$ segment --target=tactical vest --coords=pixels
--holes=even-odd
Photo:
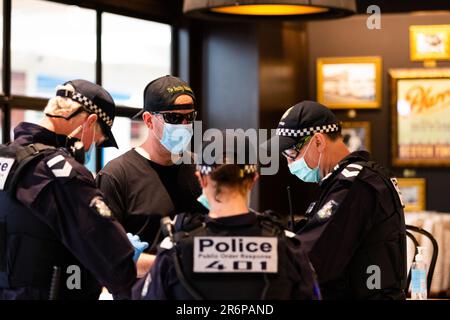
[[[172,251],[172,255],[179,283],[172,287],[171,298],[178,299],[208,299],[212,300],[231,299],[291,299],[292,286],[298,282],[304,270],[289,268],[292,264],[287,246],[292,245],[292,241],[299,243],[296,239],[287,238],[281,226],[269,217],[258,214],[258,223],[244,227],[240,226],[235,229],[231,225],[224,228],[206,225],[198,217],[194,223],[185,227],[180,231],[173,234],[176,245]],[[269,273],[193,273],[194,238],[198,236],[243,236],[278,237],[278,273],[273,274]],[[310,270],[308,262],[304,262],[306,267]]]
[[[352,281],[352,273],[362,270],[352,270],[348,267],[340,279],[327,283],[322,286],[324,294],[329,293],[325,298],[337,299],[347,297],[351,294],[356,296],[377,299],[405,299],[407,266],[406,265],[406,234],[403,208],[403,204],[398,192],[394,186],[395,182],[391,179],[388,171],[378,164],[372,161],[360,161],[349,164],[354,168],[360,166],[369,170],[377,174],[383,181],[388,190],[392,205],[386,204],[388,213],[392,213],[387,221],[383,221],[382,227],[378,228],[375,225],[363,238],[360,246],[365,248],[365,252],[357,252],[358,257],[353,257],[353,266],[366,266],[373,265],[375,261],[382,261],[386,264],[380,266],[381,273],[382,287],[386,287],[389,289],[373,290],[368,290],[366,281]],[[346,179],[349,184],[347,191],[349,191],[353,182],[358,179],[358,175],[347,174],[350,178]],[[326,196],[333,185],[331,182],[325,189],[322,194]],[[391,269],[393,264],[396,267],[393,274],[382,270]],[[347,168],[348,163],[336,174],[339,174]],[[378,241],[381,233],[383,237],[383,241]],[[398,218],[400,223],[395,223]],[[370,251],[370,257],[366,254]],[[367,279],[370,275],[371,274],[367,274]]]
[[[23,287],[33,287],[50,293],[51,285],[55,267],[59,268],[58,279],[53,279],[54,283],[52,290],[59,293],[57,298],[67,298],[87,299],[90,293],[97,297],[99,288],[97,283],[92,287],[90,275],[81,271],[81,290],[71,290],[66,286],[67,268],[72,265],[81,267],[78,261],[64,246],[51,228],[37,217],[26,207],[15,198],[17,183],[25,170],[43,158],[46,154],[54,152],[54,147],[38,144],[32,144],[24,147],[13,144],[0,145],[0,159],[14,159],[5,184],[0,193],[0,289],[11,289]]]

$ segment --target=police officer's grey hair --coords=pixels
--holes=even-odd
[[[47,105],[44,110],[44,114],[56,115],[66,117],[70,116],[70,115],[81,107],[81,104],[69,98],[57,96],[55,96],[48,101]],[[57,86],[56,90],[62,90],[75,91],[74,87],[68,83],[67,85],[63,85]]]
[[[44,114],[56,115],[59,116],[68,117],[76,111],[83,105],[67,97],[55,96],[49,100],[44,110]],[[75,91],[75,89],[70,83],[65,85],[61,85],[57,86],[56,91],[60,90]],[[101,133],[101,128],[97,120],[96,125],[96,129]]]

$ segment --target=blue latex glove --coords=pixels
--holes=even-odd
[[[131,234],[132,233],[127,233],[128,238],[134,248],[135,252],[133,259],[135,263],[137,261],[141,253],[149,246],[148,242],[141,242],[139,236]]]

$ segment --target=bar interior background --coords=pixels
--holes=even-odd
[[[114,1],[100,0],[86,1],[3,0],[1,8],[2,26],[2,80],[0,97],[1,143],[7,143],[12,137],[12,130],[19,121],[32,121],[38,119],[57,82],[75,77],[83,77],[102,85],[112,92],[119,106],[115,127],[122,153],[138,143],[146,136],[142,124],[130,120],[142,103],[142,91],[146,82],[163,74],[172,74],[181,77],[190,83],[198,98],[199,119],[203,121],[203,128],[275,128],[281,116],[288,107],[302,100],[316,100],[316,60],[320,57],[361,56],[378,56],[382,58],[382,106],[376,110],[358,109],[355,118],[350,118],[347,110],[335,110],[341,121],[369,121],[372,129],[371,151],[374,159],[401,177],[405,168],[393,167],[391,161],[390,111],[388,70],[394,68],[422,68],[422,63],[410,61],[409,26],[446,24],[450,23],[450,3],[446,1],[356,0],[356,14],[346,18],[314,21],[292,20],[227,21],[190,19],[183,14],[183,2],[179,0],[118,0]],[[279,175],[261,178],[252,199],[252,205],[256,210],[273,209],[284,214],[288,213],[286,186],[292,186],[294,212],[304,212],[310,201],[319,192],[316,186],[301,183],[289,173],[282,159]],[[430,211],[450,212],[450,167],[410,167],[417,177],[426,178],[426,209]],[[369,30],[366,26],[368,5],[379,5],[382,13],[382,30]],[[94,172],[119,153],[97,151],[96,158],[89,168]],[[438,61],[438,68],[450,67],[450,61]]]

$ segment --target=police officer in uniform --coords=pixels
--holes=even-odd
[[[46,115],[39,125],[23,122],[14,129],[15,140],[8,145],[0,146],[0,239],[0,299],[98,299],[102,284],[117,295],[127,295],[136,277],[136,269],[133,256],[136,260],[139,252],[134,249],[121,226],[111,218],[111,211],[103,200],[102,194],[96,187],[92,175],[83,165],[87,149],[91,151],[96,144],[106,147],[117,146],[111,130],[114,118],[115,106],[112,98],[102,87],[84,80],[72,80],[57,88],[56,97],[50,99],[44,111]],[[133,239],[136,244],[140,239]]]
[[[198,214],[190,215],[180,214],[176,216],[174,222],[167,218],[161,220],[168,236],[162,242],[155,263],[149,275],[141,280],[133,289],[133,298],[142,299],[318,299],[320,295],[313,268],[293,233],[285,231],[274,217],[253,212],[248,206],[250,191],[258,176],[255,158],[251,161],[252,148],[247,138],[229,134],[223,137],[224,145],[226,140],[231,142],[212,152],[209,158],[203,152],[203,160],[196,173],[204,192],[198,200],[210,211],[208,215]],[[239,143],[245,143],[243,149],[246,153],[245,161],[239,162],[238,149]],[[205,143],[203,149],[213,146],[209,143]]]
[[[194,176],[195,166],[192,161],[184,161],[184,156],[189,155],[188,149],[193,133],[193,123],[196,117],[194,93],[188,84],[179,78],[167,75],[151,81],[144,90],[144,108],[134,118],[141,117],[148,130],[147,139],[139,146],[130,150],[111,161],[100,171],[96,178],[97,185],[102,190],[115,217],[123,226],[127,232],[139,235],[142,240],[154,244],[152,252],[156,251],[156,245],[161,239],[159,235],[160,219],[165,216],[173,217],[176,213],[185,212],[198,212],[204,210],[196,200],[201,193],[201,189]]]
[[[298,232],[298,236],[308,253],[309,257],[317,272],[324,299],[405,299],[406,267],[406,238],[403,206],[396,182],[381,166],[370,160],[369,152],[363,151],[349,152],[342,140],[340,125],[335,116],[328,108],[316,102],[304,101],[288,109],[281,119],[276,132],[280,150],[287,160],[290,172],[304,182],[318,183],[321,190],[321,196],[309,206],[306,214],[308,221]]]

